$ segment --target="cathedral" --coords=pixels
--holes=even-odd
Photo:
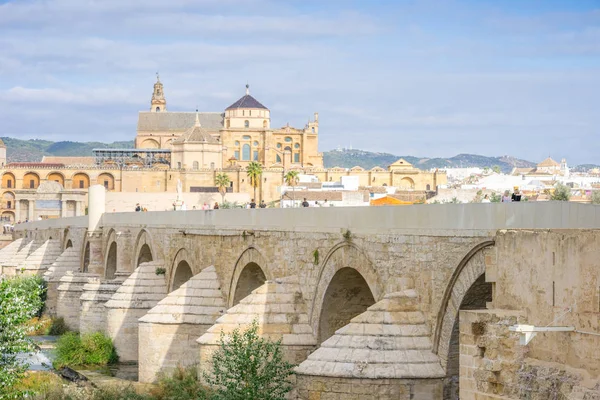
[[[196,207],[222,200],[215,183],[218,175],[225,175],[229,182],[226,192],[228,201],[244,203],[255,197],[278,206],[281,199],[285,173],[291,169],[311,176],[311,190],[326,182],[330,186],[349,176],[354,176],[365,197],[374,190],[386,190],[385,186],[397,188],[410,194],[421,196],[436,190],[437,186],[446,183],[446,173],[421,171],[404,160],[399,160],[386,169],[378,167],[366,170],[358,166],[351,168],[324,168],[322,153],[318,152],[319,113],[301,129],[288,126],[272,129],[270,110],[250,94],[248,84],[243,96],[222,111],[210,112],[169,112],[163,84],[157,76],[148,111],[139,112],[134,149],[95,149],[93,156],[76,157],[46,156],[39,162],[6,162],[6,148],[0,140],[0,168],[1,184],[0,219],[9,222],[84,215],[86,211],[88,186],[98,184],[106,187],[106,208],[111,212],[132,211],[139,202],[151,211],[162,211],[171,208],[177,187],[181,185],[186,202]],[[252,161],[262,165],[262,175],[256,188],[250,181],[246,168]]]
[[[172,167],[194,170],[224,168],[234,164],[244,167],[253,161],[258,162],[267,168],[272,167],[290,168],[295,167],[323,167],[322,153],[318,153],[318,113],[314,113],[314,120],[309,122],[301,129],[286,126],[278,129],[271,129],[270,110],[250,94],[249,85],[246,85],[246,93],[222,112],[172,112],[168,110],[163,84],[157,76],[149,111],[139,113],[135,146],[139,149],[170,149]]]

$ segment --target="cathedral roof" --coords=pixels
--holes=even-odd
[[[194,122],[197,114],[198,114],[202,127],[208,131],[218,131],[223,128],[223,124],[224,114],[217,112],[202,112],[198,113],[194,112],[139,112],[137,130],[140,131],[146,131],[169,132],[173,131],[180,132],[187,130],[194,126]]]
[[[246,85],[246,94],[241,98],[228,107],[227,106],[226,110],[243,108],[246,109],[269,109],[266,107],[249,94],[249,85]]]
[[[173,141],[173,144],[193,142],[200,142],[218,144],[219,142],[206,131],[201,125],[198,113],[197,112],[194,126],[187,131],[180,137]]]
[[[245,108],[246,109],[268,109],[253,97],[251,95],[247,94],[231,105],[225,110]]]
[[[536,165],[539,167],[548,167],[559,166],[561,165],[550,157],[548,157],[548,158]]]

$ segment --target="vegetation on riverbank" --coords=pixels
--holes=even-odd
[[[103,333],[99,332],[85,334],[81,335],[74,332],[69,332],[59,338],[57,342],[55,353],[56,357],[52,365],[57,369],[66,366],[73,368],[84,366],[104,366],[118,362],[118,357],[111,339]]]

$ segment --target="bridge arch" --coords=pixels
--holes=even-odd
[[[81,259],[82,263],[81,268],[81,272],[85,272],[84,273],[88,272],[88,269],[90,261],[90,245],[89,241],[85,240],[83,248],[83,253]]]
[[[181,248],[176,254],[172,263],[170,271],[169,286],[169,293],[179,288],[183,284],[193,277],[194,273],[190,263],[191,258],[185,248]]]
[[[325,257],[318,276],[316,292],[314,296],[310,313],[311,324],[320,342],[326,339],[338,329],[346,324],[355,316],[363,312],[383,296],[383,289],[378,276],[369,258],[358,246],[351,242],[345,241],[334,246]],[[339,299],[346,299],[340,303]]]
[[[131,271],[135,270],[141,263],[155,260],[159,258],[156,252],[151,235],[146,229],[141,229],[136,238],[134,250],[134,256],[132,261],[133,263]]]
[[[116,233],[114,229],[109,230],[106,250],[104,254],[106,254],[105,263],[105,279],[114,279],[117,269],[117,250]]]
[[[449,375],[458,375],[458,347],[459,343],[458,332],[458,314],[460,309],[472,309],[485,308],[486,301],[491,301],[491,284],[485,282],[485,260],[484,249],[494,246],[494,241],[490,240],[478,244],[465,255],[453,273],[447,286],[438,313],[433,343],[433,352],[439,356],[442,366]]]
[[[267,266],[267,261],[260,251],[254,246],[250,246],[243,252],[237,260],[234,269],[231,281],[228,295],[229,301],[228,300],[229,307],[233,307],[242,299],[246,297],[255,289],[262,285],[270,277]]]

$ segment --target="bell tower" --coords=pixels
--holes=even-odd
[[[156,74],[157,81],[154,85],[154,89],[151,101],[151,107],[150,112],[162,112],[166,111],[166,100],[164,96],[163,85],[160,81],[158,71]]]

